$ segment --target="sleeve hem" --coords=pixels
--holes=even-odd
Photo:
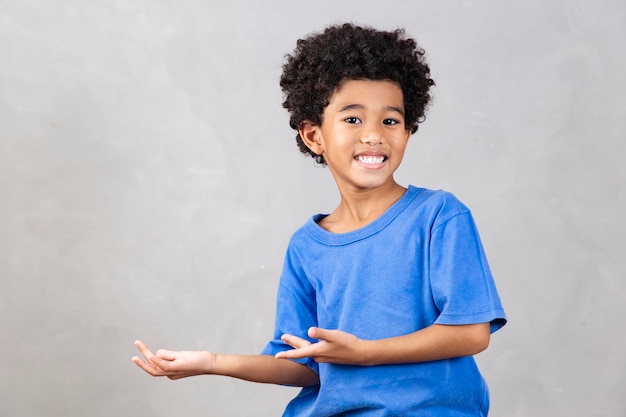
[[[507,323],[507,319],[503,309],[498,308],[476,313],[463,313],[459,314],[449,313],[442,313],[435,322],[435,324],[448,325],[462,325],[484,323],[490,323],[490,331],[493,333],[501,328]]]

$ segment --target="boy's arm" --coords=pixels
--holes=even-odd
[[[297,358],[310,357],[318,362],[322,362],[357,365],[372,365],[421,362],[452,358],[477,354],[488,347],[490,336],[490,323],[485,323],[466,325],[441,325],[435,324],[421,330],[406,335],[377,340],[365,340],[348,333],[337,330],[328,330],[316,328],[311,328],[308,333],[309,337],[320,340],[312,344],[305,340],[292,335],[284,335],[282,340],[296,349],[277,353],[276,358]]]
[[[218,354],[206,351],[178,351],[160,350],[154,353],[141,341],[136,341],[135,344],[146,360],[136,356],[131,359],[137,366],[152,376],[165,376],[171,379],[177,379],[204,374],[228,376],[255,382],[297,386],[303,387],[318,384],[320,379],[315,372],[305,365],[290,361],[282,361],[268,355],[244,355]]]

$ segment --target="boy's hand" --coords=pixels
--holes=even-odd
[[[215,361],[215,356],[213,353],[204,351],[170,351],[161,349],[154,354],[142,341],[136,341],[135,345],[145,358],[145,361],[138,356],[134,356],[132,360],[137,366],[152,376],[165,376],[172,380],[209,373]]]
[[[280,338],[295,349],[277,353],[275,358],[284,359],[297,359],[309,357],[320,363],[334,363],[341,364],[362,365],[367,363],[368,354],[367,349],[367,341],[360,339],[353,335],[339,330],[327,330],[313,327],[308,330],[308,336],[319,340],[319,342],[311,343],[309,341],[296,336],[285,334]]]

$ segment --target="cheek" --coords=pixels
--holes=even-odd
[[[394,148],[394,153],[397,158],[401,160],[403,157],[405,153],[408,144],[408,140],[407,139],[403,139],[403,140],[398,141],[395,147]]]

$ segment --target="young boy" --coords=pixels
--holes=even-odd
[[[488,390],[472,356],[487,348],[491,334],[507,322],[469,209],[449,193],[399,185],[392,176],[400,164],[411,133],[415,133],[430,99],[429,90],[433,83],[421,49],[401,31],[385,32],[344,23],[299,41],[294,54],[287,57],[281,81],[291,125],[298,133],[296,139],[301,151],[328,167],[337,184],[342,201],[330,215],[314,215],[291,237],[278,290],[275,336],[260,355],[245,356],[199,352],[150,351],[140,340],[135,343],[145,358],[134,357],[132,361],[149,374],[174,379],[201,374],[224,375],[254,381],[304,387],[288,406],[284,416],[486,416],[489,408]]]

